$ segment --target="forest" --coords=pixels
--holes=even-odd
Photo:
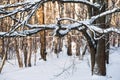
[[[120,62],[119,63],[120,51],[120,10],[120,0],[0,0],[0,80],[20,80],[18,79],[27,80],[41,80],[39,79],[46,80],[120,80],[119,74]]]

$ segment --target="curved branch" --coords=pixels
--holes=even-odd
[[[90,2],[91,1],[85,0],[60,0],[60,2],[65,3],[81,3],[89,6],[94,8],[99,9],[100,5],[96,3],[95,4]],[[59,0],[55,0],[53,1],[57,1]]]
[[[92,25],[88,25],[89,28],[97,32],[98,33],[102,34],[106,34],[112,32],[114,32],[120,34],[120,29],[114,27],[103,29],[99,27]]]
[[[107,15],[109,15],[116,12],[120,12],[120,7],[116,8],[114,8],[111,10],[106,11],[98,15],[91,17],[90,21],[90,25],[91,24],[96,20],[101,17],[103,17]]]
[[[101,8],[100,7],[100,5],[96,3],[91,3],[90,1],[86,0],[39,0],[39,1],[43,1],[43,3],[49,2],[50,1],[55,2],[56,1],[60,1],[62,3],[81,3],[94,8],[97,9]],[[39,2],[37,1],[32,1],[36,3]]]
[[[33,3],[25,1],[26,2],[20,2],[12,4],[2,5],[0,5],[0,9],[10,8],[15,7],[17,7],[25,5],[32,5],[37,3]]]

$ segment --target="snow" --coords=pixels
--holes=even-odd
[[[119,75],[120,69],[119,70],[120,66],[120,61],[119,63],[120,59],[120,55],[119,51],[120,53],[120,48],[112,48],[110,51],[110,62],[107,66],[107,76],[103,77],[104,76],[95,76],[97,75],[92,76],[92,80],[120,80],[120,73]]]
[[[39,0],[27,0],[27,2],[37,2],[41,0]]]
[[[97,19],[104,16],[117,12],[119,12],[120,10],[120,8],[119,7],[115,8],[117,7],[113,8],[112,10],[108,10],[102,13],[92,17],[91,19],[91,23],[92,23]]]
[[[100,6],[100,5],[96,3],[94,4],[89,1],[85,0],[61,0],[61,2],[71,2],[78,3],[82,3],[90,6],[98,9]],[[43,1],[41,0],[27,0],[27,2],[32,2],[32,3],[40,1]],[[47,0],[43,0],[46,1],[47,3]],[[50,0],[48,0],[48,1],[49,1]]]
[[[107,65],[107,76],[103,77],[104,76],[99,76],[95,75],[91,76],[90,63],[90,57],[88,53],[84,56],[83,60],[80,60],[79,57],[74,56],[76,55],[70,56],[72,57],[67,56],[66,52],[66,48],[64,45],[63,50],[63,51],[59,53],[59,57],[56,56],[56,54],[52,53],[53,52],[49,53],[48,52],[47,61],[39,60],[39,51],[38,49],[37,56],[37,61],[36,65],[32,64],[32,67],[24,68],[18,68],[17,60],[15,59],[7,61],[6,62],[6,63],[1,74],[0,75],[0,80],[120,80],[119,71],[120,73],[120,52],[120,48],[115,48],[111,49],[110,54],[110,63],[111,64]],[[75,43],[73,41],[72,45],[74,49],[75,46]],[[32,58],[34,58],[34,55],[32,55]],[[34,61],[31,62],[34,63]],[[49,49],[48,51],[50,51]]]
[[[109,76],[108,75],[109,79],[110,80],[120,80],[120,72],[119,74],[120,70],[119,67],[120,69],[120,48],[114,48],[114,51],[111,52],[114,52],[110,54],[110,65],[108,65],[107,69],[108,67],[107,71]]]
[[[92,76],[92,80],[108,80],[107,77],[94,75]]]

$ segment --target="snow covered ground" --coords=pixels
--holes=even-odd
[[[86,54],[83,60],[78,60],[80,59],[75,57],[77,56],[68,57],[66,54],[66,50],[64,47],[63,53],[62,51],[59,55],[59,58],[57,58],[55,54],[51,53],[48,54],[48,57],[46,62],[42,60],[39,60],[39,56],[37,59],[37,63],[36,66],[32,65],[32,67],[26,68],[18,68],[17,62],[16,58],[15,60],[6,61],[6,63],[3,69],[1,74],[0,75],[0,80],[120,80],[120,48],[113,48],[110,53],[110,63],[111,64],[107,65],[107,75],[106,77],[96,76],[91,76],[90,64],[89,55],[90,54]]]

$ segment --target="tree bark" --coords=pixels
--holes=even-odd
[[[71,43],[71,35],[69,33],[67,36],[68,43],[67,54],[68,56],[72,56],[72,51],[71,46],[72,48]]]
[[[80,36],[78,35],[75,36],[77,37],[76,44],[76,56],[80,56],[80,43],[81,45]]]
[[[0,41],[0,55],[1,59],[3,59],[4,53],[4,38],[1,38]]]
[[[106,42],[105,37],[102,38],[97,41],[97,46],[96,50],[97,48],[96,53],[96,57],[95,55],[96,59],[95,57],[96,61],[94,62],[96,62],[94,70],[94,74],[105,76],[106,74],[106,54],[105,49],[106,51],[106,47],[105,44],[106,46],[105,40]],[[96,24],[99,24],[99,27],[104,28],[106,27],[105,23],[106,21],[106,17],[100,17],[102,18],[98,18],[100,19],[96,21]],[[101,1],[95,1],[98,3],[104,6],[103,7],[100,11],[96,11],[100,13],[101,13],[105,11],[106,9],[105,3],[104,0],[99,0]],[[101,35],[100,35],[98,36],[103,36]],[[107,4],[106,3],[106,5],[107,5]]]
[[[7,54],[8,53],[5,53],[2,60],[0,67],[0,74],[2,70],[5,63],[6,58]]]
[[[118,43],[118,47],[120,47],[120,36],[119,34]]]
[[[106,55],[106,63],[109,64],[109,54],[110,44],[109,37],[109,33],[106,38],[106,43],[105,41],[106,47],[106,51],[105,49]]]
[[[15,49],[18,61],[19,67],[22,68],[23,66],[22,59],[21,59],[18,46],[17,39],[15,37]]]
[[[32,49],[32,44],[31,46],[32,42],[32,38],[28,38],[28,52],[27,59],[27,63],[28,67],[31,67],[31,61]]]
[[[93,44],[91,38],[87,32],[86,30],[82,30],[82,33],[85,37],[88,43],[88,44],[90,50],[91,62],[91,66],[92,76],[94,72],[95,60],[96,48],[95,45],[97,44]]]
[[[46,47],[46,31],[44,30],[45,31],[41,31],[40,34],[40,44],[41,42],[40,53],[41,57],[45,62],[46,60],[46,54],[47,56]],[[39,23],[40,24],[44,24],[44,6],[41,6],[39,10],[38,9],[38,13],[39,17],[38,15],[39,21],[38,19]]]
[[[24,63],[25,67],[29,66],[27,64],[27,60],[28,50],[27,46],[28,46],[26,41],[24,39],[23,49],[24,59]]]
[[[105,46],[105,39],[102,39],[98,40],[97,46],[96,59],[96,66],[98,66],[94,68],[98,69],[94,72],[98,75],[100,75],[105,76],[106,74],[106,62],[104,61],[106,61],[105,57],[106,59]]]

